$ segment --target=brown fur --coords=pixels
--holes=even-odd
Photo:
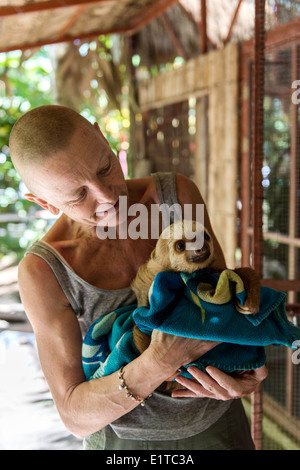
[[[252,268],[248,267],[243,267],[237,268],[233,272],[237,273],[242,280],[244,285],[247,296],[244,306],[238,305],[237,309],[240,313],[247,314],[253,314],[259,311],[260,296],[261,286],[260,279],[257,273]]]
[[[149,305],[148,298],[148,292],[155,277],[159,272],[164,271],[187,272],[191,273],[199,269],[203,269],[210,265],[213,260],[214,250],[212,238],[208,232],[202,225],[198,224],[199,230],[204,231],[207,239],[204,239],[204,243],[201,249],[193,251],[188,250],[184,250],[180,252],[176,251],[175,247],[176,243],[181,241],[185,243],[192,242],[185,236],[185,232],[189,235],[191,228],[194,232],[196,228],[196,222],[192,221],[177,222],[166,229],[159,238],[155,248],[151,253],[149,261],[142,265],[139,269],[135,278],[131,284],[131,287],[136,294],[138,306],[142,306]],[[187,227],[186,232],[182,229],[181,237],[178,238],[176,228],[181,227]],[[168,236],[170,238],[162,238]]]

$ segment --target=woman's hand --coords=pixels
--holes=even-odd
[[[181,376],[176,377],[176,381],[187,389],[183,390],[177,390],[172,393],[172,397],[207,397],[219,400],[229,400],[235,398],[240,398],[248,395],[254,391],[268,375],[266,366],[251,371],[247,371],[238,376],[231,376],[210,365],[206,369],[206,373],[193,366],[187,369],[189,373],[193,376],[194,380]]]
[[[168,371],[169,373],[167,377],[173,376],[180,367],[184,364],[188,364],[199,358],[212,349],[222,343],[215,341],[211,341],[196,339],[182,337],[165,333],[158,330],[153,330],[150,345],[147,351],[147,355],[150,353],[155,362]]]

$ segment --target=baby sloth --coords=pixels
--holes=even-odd
[[[162,271],[170,271],[191,273],[197,270],[206,268],[211,264],[214,258],[214,249],[212,237],[202,224],[191,220],[179,221],[165,229],[158,240],[155,248],[152,252],[149,261],[140,267],[135,278],[131,284],[131,287],[136,294],[138,307],[149,305],[148,294],[149,290],[156,275]],[[150,336],[140,331],[135,324],[133,331],[133,342],[141,354],[149,345],[151,340]]]
[[[138,307],[149,305],[148,294],[153,281],[156,275],[162,271],[170,271],[191,273],[197,270],[203,269],[211,266],[214,259],[214,247],[212,237],[206,228],[201,224],[195,221],[188,220],[179,221],[165,229],[158,240],[155,248],[152,252],[149,261],[140,267],[135,278],[131,284],[131,286],[136,295]],[[242,279],[247,296],[243,305],[237,303],[236,308],[241,314],[253,314],[259,312],[260,294],[260,279],[256,272],[250,267],[240,267],[233,271]],[[135,324],[133,331],[133,342],[141,354],[149,345],[151,340],[150,336],[140,331]],[[221,269],[214,268],[214,272],[221,273]]]

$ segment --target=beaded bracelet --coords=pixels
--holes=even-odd
[[[151,397],[153,395],[151,394],[147,397],[145,399],[141,399],[130,392],[126,384],[123,376],[124,374],[124,369],[122,366],[118,373],[119,378],[121,382],[121,383],[119,386],[119,390],[124,390],[126,393],[127,397],[139,403],[142,407],[145,406],[145,401]]]

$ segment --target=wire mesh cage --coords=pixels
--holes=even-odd
[[[246,133],[249,140],[249,150],[242,166],[241,183],[244,188],[242,192],[246,198],[242,196],[244,224],[242,231],[241,242],[243,246],[244,262],[248,264],[253,262],[255,242],[261,243],[262,279],[268,280],[269,286],[287,292],[287,312],[291,321],[299,322],[299,249],[300,245],[299,214],[300,179],[299,170],[300,148],[300,123],[299,104],[300,100],[296,99],[298,80],[300,76],[300,36],[294,33],[293,26],[300,14],[299,2],[269,1],[265,5],[273,8],[275,13],[274,21],[276,25],[266,36],[264,59],[263,108],[263,128],[259,129],[263,139],[263,148],[262,157],[258,169],[261,173],[259,179],[253,185],[253,170],[255,163],[253,128],[256,118],[251,102],[254,98],[253,81],[255,56],[252,51],[244,62],[248,71],[246,82],[249,87],[249,102],[243,104],[249,114],[249,127]],[[270,346],[267,350],[267,362],[269,369],[269,376],[263,385],[262,449],[300,449],[299,386],[299,362],[297,352],[293,353],[285,348]],[[261,221],[262,239],[257,241],[255,227],[256,219],[253,204],[256,197],[263,208]]]
[[[232,27],[232,39],[239,42],[238,68],[239,96],[232,109],[239,119],[238,132],[228,127],[228,121],[233,122],[232,114],[221,113],[222,107],[232,93],[231,89],[221,88],[221,82],[217,83],[216,90],[212,90],[211,83],[221,69],[224,83],[228,57],[222,62],[224,67],[217,67],[216,54],[209,55],[209,64],[204,57],[199,68],[195,67],[194,88],[188,88],[189,96],[196,96],[196,135],[191,134],[188,123],[191,112],[188,101],[182,102],[174,94],[172,103],[165,98],[165,105],[158,109],[150,102],[163,97],[155,92],[145,101],[151,109],[144,112],[146,150],[155,165],[155,170],[177,171],[195,178],[197,172],[201,172],[200,189],[206,201],[210,202],[209,211],[213,221],[229,220],[229,199],[220,183],[227,181],[229,172],[233,172],[236,161],[222,158],[227,149],[234,153],[232,143],[238,141],[239,149],[237,153],[239,194],[234,215],[238,236],[236,254],[241,253],[241,259],[237,256],[235,261],[255,267],[268,286],[286,292],[288,305],[287,312],[291,320],[299,324],[300,302],[300,173],[299,169],[300,151],[300,30],[299,25],[300,1],[275,0],[257,1],[237,2],[238,7],[243,4],[259,6],[262,19],[260,25],[261,31],[256,31],[257,15],[252,39],[241,40]],[[258,398],[257,409],[263,409],[261,445],[263,449],[300,449],[299,382],[300,368],[299,357],[284,347],[269,346],[267,350],[269,376],[262,387],[262,403]],[[221,197],[212,198],[211,194],[220,191],[227,206],[214,210]],[[213,148],[216,140],[223,143],[216,147],[217,165],[213,164]],[[210,6],[214,2],[207,1],[208,13],[208,34],[211,30]],[[257,81],[257,61],[260,66],[261,82]],[[206,83],[204,89],[196,88],[201,80]],[[223,224],[221,235],[228,233],[227,225]],[[178,90],[184,97],[184,82]],[[233,76],[229,74],[230,87],[234,82]],[[262,212],[258,218],[256,210],[260,206]],[[258,100],[261,105],[260,110],[254,105]],[[218,180],[220,165],[223,173]],[[212,114],[213,105],[218,112]],[[254,158],[259,152],[259,159]]]

